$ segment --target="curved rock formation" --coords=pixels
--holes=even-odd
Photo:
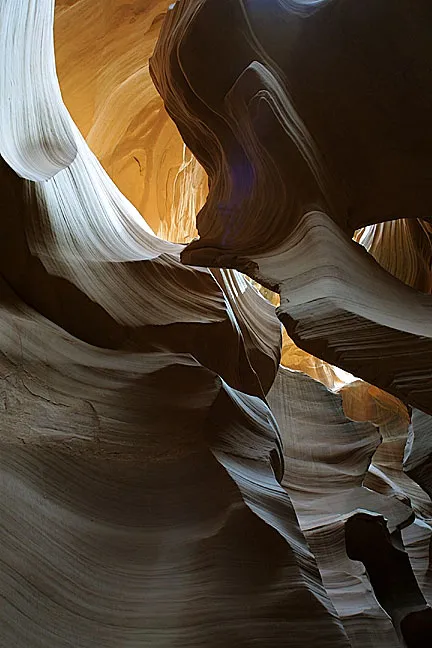
[[[164,1],[4,0],[0,6],[0,333],[1,345],[0,518],[0,645],[10,648],[149,648],[290,647],[356,648],[424,645],[432,598],[430,552],[432,514],[428,476],[431,373],[430,236],[426,117],[428,82],[426,27],[431,13],[423,0],[408,12],[406,0],[365,2],[362,16],[349,0],[182,0],[167,7]],[[360,553],[351,554],[350,529],[362,517],[385,520],[399,559],[389,581],[386,555],[371,568],[374,544],[360,535]],[[405,64],[404,110],[394,103],[397,83],[387,69]],[[419,36],[397,53],[384,50],[403,29]],[[336,92],[347,69],[359,110],[347,109],[347,94]],[[378,57],[381,65],[370,78],[362,66]],[[372,18],[386,27],[379,36],[366,31]],[[150,80],[149,59],[160,33],[150,69],[162,99]],[[390,250],[394,243],[403,251],[396,261]],[[365,48],[361,59],[354,36]],[[386,81],[384,97],[376,88]]]
[[[149,225],[163,238],[183,243],[196,237],[195,215],[204,203],[207,190],[206,175],[194,156],[187,150],[174,125],[164,110],[163,103],[150,78],[148,62],[169,4],[164,0],[135,0],[131,2],[96,0],[57,0],[55,18],[56,63],[64,101],[78,127],[104,168],[123,193],[145,217]]]
[[[318,561],[325,585],[341,618],[353,646],[366,646],[375,637],[381,646],[398,646],[397,639],[374,597],[367,579],[357,565],[348,559],[344,538],[345,524],[358,509],[382,513],[389,522],[391,532],[410,524],[413,515],[412,510],[393,496],[383,496],[364,487],[363,483],[372,457],[380,443],[379,431],[368,423],[355,423],[345,418],[341,397],[306,375],[281,368],[269,395],[269,402],[279,424],[284,448],[285,472],[282,484],[291,496],[303,531]]]
[[[0,154],[21,177],[36,181],[47,180],[72,163],[77,151],[73,127],[62,101],[56,75],[52,23],[54,15],[54,3],[29,3],[24,0],[4,0],[1,9],[2,33],[0,43],[2,70],[0,81]]]
[[[206,169],[210,179],[210,193],[197,221],[200,239],[190,244],[183,254],[185,263],[237,268],[282,296],[278,313],[291,338],[303,349],[376,385],[430,414],[432,399],[432,312],[431,299],[401,284],[350,239],[357,228],[402,217],[430,218],[428,152],[431,148],[428,109],[432,82],[428,59],[428,29],[432,16],[429,2],[422,0],[413,9],[409,0],[358,3],[327,0],[320,2],[270,0],[266,2],[192,0],[173,4],[151,63],[153,77],[184,139]],[[223,66],[212,52],[223,51]],[[404,69],[403,84],[394,71]],[[371,34],[371,21],[377,26]]]
[[[279,361],[280,329],[271,306],[238,273],[187,268],[179,262],[180,246],[158,239],[108,177],[69,117],[66,124],[76,145],[75,157],[56,172],[40,164],[43,137],[50,129],[42,110],[37,134],[27,124],[33,113],[28,109],[15,147],[19,155],[1,162],[2,230],[1,281],[4,425],[2,435],[2,577],[1,640],[7,646],[57,647],[78,643],[83,646],[134,646],[251,645],[279,646],[287,635],[295,636],[297,645],[307,648],[318,630],[325,646],[344,646],[349,644],[297,522],[290,500],[275,479],[283,471],[279,434],[263,394],[272,383]],[[16,25],[33,44],[52,29],[52,0],[2,4],[2,47],[5,51],[9,32]],[[55,74],[48,89],[32,86],[38,101],[55,113],[58,97]],[[44,178],[20,178],[20,160],[46,174]],[[53,74],[52,47],[42,42],[50,66],[39,62],[41,75]],[[243,466],[238,440],[253,456],[253,465]],[[2,131],[2,151],[7,150],[9,133]],[[50,160],[61,147],[49,141]],[[314,618],[314,626],[303,630],[308,618]]]

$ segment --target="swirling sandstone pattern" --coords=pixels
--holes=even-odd
[[[413,4],[405,0],[356,3],[352,0],[315,2],[295,1],[192,0],[174,3],[151,62],[152,73],[168,108],[184,139],[206,169],[210,179],[210,194],[197,219],[200,240],[190,244],[183,254],[184,262],[238,268],[281,295],[279,315],[291,338],[304,350],[379,386],[427,413],[432,413],[432,300],[395,279],[350,239],[357,228],[410,215],[430,219],[429,165],[425,161],[432,145],[428,111],[432,85],[429,60],[431,7],[425,0]],[[224,52],[225,66],[212,54],[215,50]],[[393,72],[403,69],[403,83]],[[403,110],[400,103],[401,86],[404,94]]]
[[[43,160],[59,160],[62,143],[44,136],[52,130],[45,113],[56,113],[58,100],[51,35],[53,11],[51,0],[3,4],[2,47],[6,51],[9,30],[24,31],[26,42],[37,44],[43,55],[32,62],[34,79],[51,74],[49,87],[32,86],[34,107],[25,111],[19,139],[13,129],[2,131],[2,151],[15,150],[1,162],[2,208],[1,267],[3,418],[2,436],[2,577],[1,638],[3,645],[24,647],[99,646],[248,646],[253,642],[276,647],[289,635],[297,637],[297,646],[309,647],[317,628],[328,647],[349,645],[298,524],[292,505],[274,477],[283,473],[279,434],[263,395],[272,383],[279,361],[280,329],[272,308],[239,273],[187,268],[179,262],[180,246],[158,239],[105,173],[62,106],[75,146],[75,155],[55,173]],[[17,92],[11,98],[10,115],[22,119],[13,106],[29,77],[16,73]],[[44,178],[20,177],[23,166],[43,171]],[[241,452],[230,438],[240,441],[253,464],[244,468]],[[301,630],[309,617],[315,620],[309,631]]]
[[[354,17],[361,37],[369,18],[389,17],[388,40],[406,17],[407,2],[364,2],[364,15],[350,14],[354,2],[275,0],[180,0],[169,7],[161,0],[3,0],[0,6],[0,328],[1,426],[0,435],[0,645],[9,648],[208,648],[233,647],[350,648],[421,646],[430,631],[432,507],[430,478],[430,230],[425,153],[429,136],[421,131],[426,110],[421,106],[412,132],[394,137],[406,114],[382,132],[368,100],[377,87],[366,79],[348,40]],[[398,544],[390,559],[394,574],[369,561],[376,548],[362,535],[358,556],[348,537],[359,520],[382,520],[387,520],[384,543]],[[412,68],[427,48],[420,19],[429,18],[428,6],[419,0],[405,28],[420,32],[406,58],[407,112],[427,85],[427,65],[417,67],[418,88],[409,94]],[[356,114],[336,92],[339,76],[350,61],[364,120],[377,139],[361,138]],[[281,329],[269,291],[280,292],[279,317],[300,349],[284,336],[282,362],[306,373],[281,368]],[[364,192],[365,161],[370,161],[373,140],[382,152]],[[174,125],[151,82],[148,61],[163,25],[152,63],[152,74]],[[343,115],[337,138],[327,119],[332,110]],[[395,220],[394,206],[423,220]],[[394,242],[404,251],[398,262],[389,251]],[[196,234],[194,218],[198,211],[199,240],[183,248]],[[321,61],[313,56],[312,44],[323,47]],[[377,46],[371,34],[367,51],[371,57]],[[316,106],[323,87],[329,100]],[[389,173],[396,191],[390,197]],[[386,96],[396,89],[389,80]]]
[[[162,237],[181,242],[190,241],[196,234],[194,217],[204,202],[207,189],[206,175],[194,156],[186,148],[167,114],[149,75],[148,62],[169,4],[164,0],[135,0],[131,2],[96,0],[57,0],[55,29],[56,60],[63,97],[72,117],[104,168],[123,193],[146,218],[149,225]]]

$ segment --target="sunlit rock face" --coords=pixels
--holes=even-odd
[[[167,9],[165,0],[136,0],[132,2],[97,0],[60,0],[56,2],[55,25],[56,62],[63,98],[76,124],[106,171],[124,194],[146,218],[149,225],[164,238],[178,242],[190,241],[196,234],[194,218],[204,202],[207,191],[207,178],[202,168],[183,142],[174,124],[169,118],[149,75],[148,62]]]
[[[427,159],[428,132],[392,142],[397,155],[376,161],[368,195],[361,188],[373,142],[357,134],[350,147],[359,154],[347,163],[345,145],[333,130],[319,129],[331,110],[344,109],[343,133],[354,127],[346,92],[316,104],[311,40],[327,47],[319,62],[321,82],[339,90],[341,68],[329,66],[335,51],[347,52],[342,67],[354,56],[341,25],[350,27],[352,2],[185,0],[169,5],[161,0],[3,0],[0,6],[0,324],[1,345],[0,519],[0,646],[15,648],[183,648],[232,647],[353,648],[430,646],[432,510],[430,464],[430,233],[424,187],[427,165],[413,190],[417,162]],[[411,70],[429,47],[423,38],[431,13],[422,1],[414,9],[402,2],[364,3],[367,19],[388,20],[383,42],[404,19],[417,44],[392,51],[404,63],[405,109],[421,103],[415,129],[421,131],[427,95],[425,65],[416,67],[417,85],[413,90]],[[373,124],[379,150],[408,118],[398,102],[385,134],[374,121],[377,79],[360,74],[358,59],[350,83],[357,83],[365,124]],[[389,185],[378,191],[390,171],[397,195],[389,211]],[[297,61],[310,81],[295,87]],[[368,56],[377,44],[359,31]],[[320,176],[324,159],[333,162],[332,174]],[[332,18],[337,37],[330,39],[326,18]],[[380,103],[395,89],[389,79]],[[386,57],[378,80],[385,80]]]

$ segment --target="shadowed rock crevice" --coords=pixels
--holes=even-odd
[[[353,560],[361,561],[365,567],[378,601],[390,616],[397,630],[408,648],[425,648],[429,643],[432,630],[432,612],[421,592],[412,570],[408,555],[405,551],[399,530],[389,533],[386,522],[383,517],[364,512],[357,512],[345,522],[345,539],[348,556]]]
[[[276,648],[380,648],[423,647],[430,636],[432,505],[428,476],[432,378],[430,131],[432,12],[427,0],[179,0],[0,0],[0,646],[7,648]]]

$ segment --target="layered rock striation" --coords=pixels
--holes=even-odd
[[[428,61],[430,6],[425,0],[417,3],[381,1],[358,4],[353,1],[291,2],[195,1],[174,3],[150,64],[154,79],[184,139],[206,169],[210,179],[208,200],[197,217],[199,240],[190,244],[183,254],[184,262],[238,268],[282,296],[278,314],[292,339],[306,351],[384,389],[431,415],[431,299],[393,276],[351,239],[357,229],[406,217],[430,219],[429,173],[426,161],[431,142],[428,112],[432,83]],[[412,283],[429,291],[429,278],[422,277],[422,264],[415,256]],[[212,52],[223,51],[224,65]],[[430,246],[424,251],[429,264]],[[422,245],[423,233],[415,245]]]
[[[353,2],[181,0],[168,7],[160,0],[104,3],[87,0],[4,0],[0,6],[0,335],[1,343],[0,518],[0,645],[10,648],[150,648],[237,647],[347,648],[425,646],[430,632],[432,505],[430,500],[431,310],[430,238],[426,114],[429,85],[427,26],[430,13],[427,2],[365,2],[361,13]],[[404,111],[390,68],[404,64]],[[343,77],[357,96],[352,105],[340,90]],[[385,28],[378,36],[366,29],[372,19]],[[403,33],[406,38],[398,51],[385,48]],[[377,60],[374,75],[364,71]]]

